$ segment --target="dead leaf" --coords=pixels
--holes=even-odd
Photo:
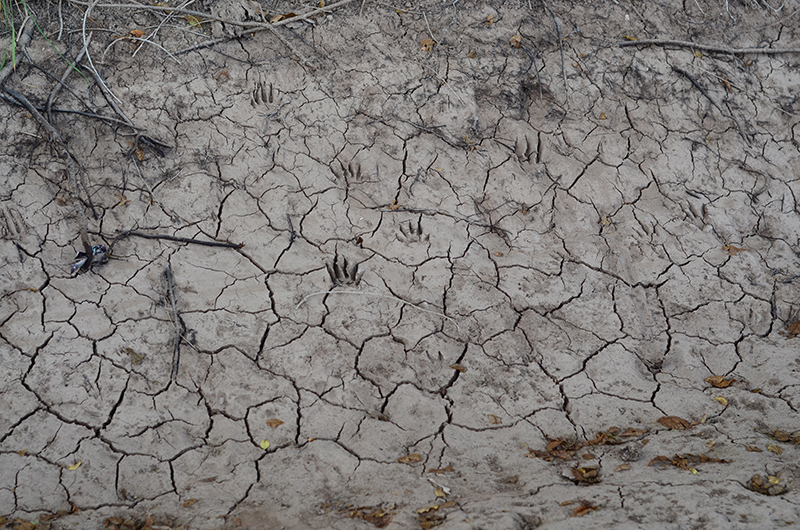
[[[135,38],[142,38],[144,35],[144,31],[140,30],[136,29],[138,30],[132,30],[130,31],[130,35]]]
[[[393,516],[397,513],[396,509],[397,505],[391,504],[385,506],[381,505],[375,506],[365,506],[354,508],[351,505],[340,511],[345,512],[348,517],[353,518],[357,518],[372,524],[379,528],[387,527],[391,521]]]
[[[573,510],[569,517],[581,517],[591,512],[596,511],[600,508],[587,501],[581,501],[581,504]]]
[[[202,21],[198,17],[191,15],[187,15],[183,17],[190,25],[191,26],[195,27],[196,26],[200,26],[202,25]]]
[[[440,509],[446,509],[455,507],[457,503],[456,502],[451,500],[452,501],[448,501],[440,505]]]
[[[259,445],[264,451],[268,450],[271,444],[270,443],[268,440],[262,440],[259,444]]]
[[[467,371],[467,369],[463,366],[460,364],[450,364],[449,367],[458,371],[462,373],[466,373]]]
[[[20,457],[24,457],[26,455],[27,451],[26,449],[22,449],[24,450],[17,451],[17,453]]]
[[[573,500],[568,500],[559,503],[559,506],[565,506],[574,504],[576,502]]]
[[[697,58],[701,58],[703,56],[702,52],[694,50],[692,51],[693,55]]]
[[[486,23],[487,25],[491,25],[495,23],[496,20],[494,16],[492,15],[488,15],[486,19]]]
[[[397,210],[402,207],[401,206],[397,201],[398,200],[395,200],[387,207],[391,210]]]
[[[608,220],[607,216],[604,215],[600,217],[599,224],[603,225],[604,226],[611,226],[611,222]]]
[[[622,464],[616,467],[615,470],[615,472],[630,470],[631,468],[630,464]]]
[[[599,466],[588,466],[584,467],[571,468],[571,471],[576,483],[590,484],[599,483],[601,480],[599,476]]]
[[[65,467],[70,471],[73,471],[77,469],[82,465],[82,461],[79,461],[76,463]]]
[[[521,42],[522,38],[520,34],[517,34],[512,37],[509,41],[512,47],[516,48],[520,48],[521,46]]]
[[[270,19],[270,23],[273,24],[282,20],[292,18],[297,16],[297,14],[293,12],[288,13],[284,14],[279,14],[274,16]]]
[[[420,514],[429,513],[427,512],[435,511],[439,509],[439,505],[431,505],[424,507],[417,510],[417,513]]]
[[[438,498],[446,498],[446,494],[442,487],[437,487],[434,492],[435,496]]]
[[[623,35],[623,38],[627,41],[634,41],[638,40],[638,38],[631,36],[627,35]]]
[[[756,446],[749,445],[745,446],[745,447],[748,452],[762,452],[762,450]]]
[[[497,257],[501,257],[504,256],[504,253],[499,251],[495,252],[494,251],[494,255]]]
[[[727,244],[722,247],[723,251],[727,252],[729,256],[733,256],[742,251],[744,251],[747,249],[743,248],[736,247],[733,245]]]
[[[183,507],[186,508],[190,507],[196,503],[198,499],[192,498],[187,500],[183,503]]]
[[[421,50],[421,51],[430,52],[431,52],[436,42],[431,39],[424,39],[420,42]]]
[[[427,473],[443,474],[446,472],[454,472],[454,469],[450,466],[452,465],[449,465],[444,468],[438,469],[432,469],[427,471]]]
[[[715,397],[713,399],[721,404],[726,407],[729,405],[728,401],[725,397],[719,396]]]
[[[724,376],[716,375],[715,376],[711,376],[704,379],[704,381],[708,383],[717,388],[726,388],[736,381],[735,379],[725,379]]]
[[[773,434],[773,437],[777,440],[781,442],[786,442],[790,440],[789,434],[784,431],[779,430],[775,430]]]
[[[421,462],[421,457],[419,454],[415,453],[411,454],[398,458],[397,462],[401,463],[408,464],[414,463]]]
[[[767,448],[767,450],[774,453],[778,455],[782,454],[783,450],[783,448],[773,443],[774,444],[770,444]]]
[[[759,475],[757,474],[752,476],[746,487],[750,490],[764,495],[773,496],[780,495],[786,492],[787,488],[776,483],[769,479],[766,481]]]
[[[492,414],[488,414],[488,417],[490,424],[502,424],[502,419]]]
[[[684,430],[698,424],[676,416],[665,416],[655,421],[661,424],[670,429],[675,430]]]
[[[278,419],[274,418],[266,420],[266,423],[268,426],[274,429],[283,424],[284,424],[284,422]]]
[[[696,455],[696,454],[676,454],[671,458],[664,455],[658,456],[650,461],[648,466],[652,466],[655,464],[670,464],[680,468],[688,470],[697,475],[697,470],[690,464],[707,463],[730,463],[726,460],[713,458],[703,454]]]
[[[602,120],[606,120],[607,118],[606,114],[603,112],[601,112],[600,116],[599,114],[599,119]]]

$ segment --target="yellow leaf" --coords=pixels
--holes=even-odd
[[[520,34],[517,34],[512,37],[509,41],[512,47],[516,48],[520,48],[521,46],[521,40],[522,38]]]
[[[776,454],[779,455],[783,452],[783,448],[782,448],[776,444],[773,443],[767,447],[767,450]]]
[[[492,15],[488,15],[486,20],[486,24],[488,25],[492,25],[495,21],[495,17]]]
[[[401,457],[396,460],[400,463],[408,464],[413,463],[419,462],[421,461],[421,457],[418,453],[414,453],[406,456]]]
[[[83,461],[78,461],[77,463],[67,466],[67,468],[69,471],[73,471],[77,469],[81,466],[82,462]]]
[[[694,56],[698,58],[702,57],[703,54],[700,52],[695,50],[695,51],[692,52]]]
[[[446,497],[446,493],[444,491],[441,487],[437,487],[434,492],[436,497],[440,498],[444,498]]]
[[[726,407],[728,406],[728,401],[725,397],[719,396],[718,396],[713,399]]]
[[[692,473],[693,474],[698,474],[698,471],[694,468],[689,468],[689,469]]]
[[[270,442],[266,440],[262,440],[259,445],[263,450],[267,450],[270,446]]]
[[[630,464],[622,464],[616,467],[615,469],[615,473],[616,472],[627,470],[630,470],[631,468]]]
[[[320,0],[318,7],[321,8],[325,7],[325,0]]]
[[[768,476],[768,481],[772,484],[777,484],[779,483],[779,479],[777,477],[773,476]]]
[[[605,113],[601,113],[599,117],[600,120],[606,120],[607,118],[607,117]]]
[[[631,36],[627,35],[623,35],[623,38],[628,41],[634,41],[638,40],[638,38]]]
[[[183,18],[191,25],[189,26],[200,26],[203,22],[198,18],[192,15],[187,15]]]

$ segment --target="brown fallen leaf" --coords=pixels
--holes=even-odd
[[[503,424],[502,419],[492,414],[488,414],[488,417],[490,424]]]
[[[767,448],[767,450],[774,453],[778,455],[782,454],[783,450],[783,448],[778,445],[774,443],[770,444]]]
[[[770,496],[780,495],[786,493],[787,488],[776,483],[768,479],[766,480],[760,475],[757,474],[752,476],[747,485],[747,488],[757,493]]]
[[[420,50],[423,51],[427,52],[431,52],[435,44],[434,40],[425,38],[427,39],[423,39],[420,43]]]
[[[448,501],[440,505],[440,509],[447,509],[455,507],[457,503],[456,502],[451,500],[452,501]]]
[[[782,442],[787,442],[791,439],[790,438],[789,434],[784,431],[780,430],[775,430],[773,434],[773,436],[777,441]]]
[[[731,463],[727,460],[714,458],[704,454],[681,454],[683,455],[675,454],[672,458],[662,455],[656,457],[649,462],[648,466],[668,464],[697,473],[692,464],[709,463]]]
[[[722,247],[723,251],[727,252],[729,256],[733,256],[740,252],[747,250],[744,248],[739,248],[729,244],[728,244]]]
[[[460,364],[450,364],[449,367],[462,373],[466,373],[467,371],[467,369],[463,366]]]
[[[631,468],[630,464],[622,464],[616,467],[615,470],[615,472],[630,470]]]
[[[569,517],[581,517],[591,512],[596,511],[600,508],[598,506],[594,505],[588,501],[581,501],[581,504],[573,510]]]
[[[512,37],[509,41],[512,47],[516,48],[520,48],[521,46],[521,42],[522,38],[520,34],[517,34]]]
[[[401,463],[408,464],[414,463],[421,462],[421,457],[418,453],[414,453],[398,458],[397,462]]]
[[[451,465],[449,465],[444,468],[438,469],[432,469],[427,471],[427,473],[443,474],[446,472],[454,472],[454,470]]]
[[[17,451],[17,453],[20,457],[24,457],[26,455],[27,451],[27,449],[25,449]]]
[[[284,424],[284,422],[278,419],[274,418],[266,420],[266,423],[268,426],[274,429],[283,424]]]
[[[446,494],[442,487],[437,487],[434,492],[435,496],[438,498],[446,498]]]
[[[800,335],[800,320],[791,323],[787,328],[787,333],[781,332],[781,333],[786,335],[787,338],[793,338],[796,336]]]
[[[197,499],[193,498],[192,498],[185,501],[184,500],[183,507],[186,508],[190,507],[197,502]]]
[[[292,12],[288,13],[275,15],[270,19],[270,23],[273,24],[280,21],[290,18],[296,17],[297,15],[296,13]]]
[[[675,416],[665,416],[657,420],[657,422],[672,430],[684,430],[696,425],[697,423]]]
[[[763,452],[761,449],[756,446],[749,445],[745,446],[745,447],[748,452]]]
[[[736,381],[736,379],[725,379],[724,376],[719,375],[716,375],[705,378],[704,381],[717,388],[726,388]]]
[[[575,479],[576,483],[590,484],[599,483],[601,480],[599,476],[599,466],[588,466],[584,467],[571,468],[571,471]]]

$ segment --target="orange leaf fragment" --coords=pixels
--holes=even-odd
[[[398,458],[397,462],[401,463],[408,464],[414,463],[421,462],[421,457],[418,453],[414,453]]]
[[[762,452],[762,450],[756,446],[749,445],[745,446],[745,447],[748,452]]]
[[[130,31],[130,35],[135,38],[141,38],[144,36],[144,32],[141,30],[135,29],[137,30],[132,30]]]
[[[460,364],[450,364],[449,367],[462,373],[468,372],[467,371],[467,369],[463,366]]]
[[[688,420],[675,416],[665,416],[657,420],[657,422],[672,430],[684,430],[689,428],[697,424]]]
[[[488,414],[488,417],[490,424],[502,424],[502,419],[492,414]]]
[[[581,517],[591,512],[596,511],[600,508],[598,506],[594,505],[587,501],[581,501],[581,504],[573,510],[573,512],[569,515],[572,517]]]
[[[274,418],[266,420],[266,423],[268,426],[274,429],[283,424],[284,424],[284,422],[278,419]]]
[[[723,251],[727,252],[729,256],[733,256],[742,251],[743,251],[747,250],[744,248],[740,248],[733,245],[728,244],[722,247]]]
[[[297,14],[293,12],[288,13],[284,14],[279,14],[274,16],[270,19],[270,23],[273,24],[280,21],[287,19],[292,18],[297,16]]]
[[[736,381],[735,379],[725,379],[724,376],[716,375],[715,376],[711,376],[704,379],[704,381],[708,383],[717,388],[726,388]]]
[[[420,42],[421,47],[421,51],[430,52],[431,52],[435,43],[436,42],[431,39],[426,39],[428,38],[424,39]]]

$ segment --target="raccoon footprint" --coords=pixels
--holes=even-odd
[[[18,240],[27,233],[28,228],[21,214],[16,209],[0,206],[0,237],[13,240]]]
[[[517,139],[515,146],[515,153],[521,162],[531,162],[538,157],[537,147],[532,139],[527,135]]]
[[[332,170],[336,176],[346,182],[355,181],[360,181],[362,176],[360,164],[354,160],[350,161],[346,166],[338,160],[332,165]]]
[[[359,264],[355,262],[350,263],[345,257],[341,256],[341,264],[339,263],[340,257],[337,253],[332,263],[326,263],[326,267],[334,287],[341,286],[358,286],[363,276],[364,271],[359,269]]]
[[[275,92],[272,82],[267,87],[260,79],[251,95],[251,104],[254,108],[260,105],[265,105],[272,104],[275,98]]]
[[[425,234],[424,235],[420,220],[413,224],[410,220],[406,222],[400,223],[399,232],[396,236],[399,241],[407,244],[423,242],[429,242],[429,234]]]

